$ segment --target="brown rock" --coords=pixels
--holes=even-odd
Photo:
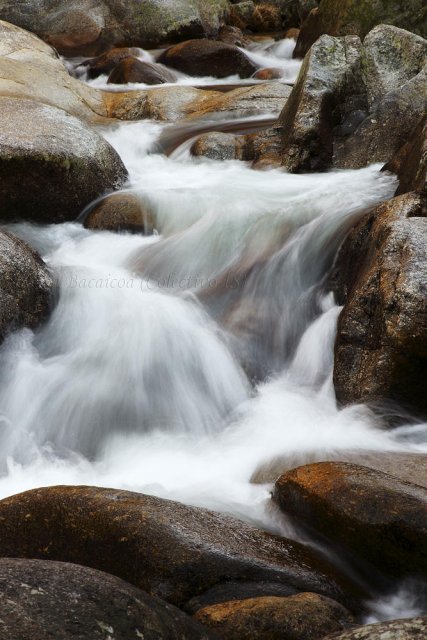
[[[334,381],[337,398],[340,403],[392,401],[416,413],[427,414],[427,400],[424,381],[427,371],[427,322],[425,305],[427,274],[427,218],[422,217],[421,196],[411,193],[397,197],[378,206],[353,229],[341,248],[335,268],[340,275],[337,290],[339,302],[345,305],[339,319],[335,348]]]
[[[25,557],[68,561],[104,570],[172,603],[180,605],[218,584],[231,581],[270,582],[321,593],[341,601],[347,598],[327,562],[300,544],[265,533],[228,516],[145,495],[123,491],[90,487],[51,487],[29,491],[0,501],[0,557]]]
[[[225,25],[220,28],[217,39],[227,44],[240,47],[244,47],[251,43],[245,36],[240,28],[229,25]]]
[[[114,576],[82,566],[58,562],[22,559],[0,559],[0,635],[3,640],[44,640],[50,638],[65,640],[104,640],[111,637],[117,640],[143,639],[150,640],[207,640],[211,635],[203,627],[175,607],[149,595]]]
[[[194,618],[220,634],[225,640],[251,640],[255,638],[262,640],[318,640],[328,634],[345,629],[353,622],[353,618],[343,606],[328,598],[311,593],[303,593],[287,597],[261,597],[213,605],[200,610],[195,614]]]
[[[236,136],[230,133],[210,132],[211,133],[204,134],[198,137],[191,147],[190,151],[193,156],[201,156],[216,160],[229,160],[238,158],[238,153],[237,140]]]
[[[295,41],[298,37],[300,32],[300,30],[296,28],[290,28],[285,32],[284,36],[285,40],[286,38],[291,39],[295,39]]]
[[[323,640],[420,640],[427,637],[427,617],[418,617],[414,618],[404,619],[382,622],[376,624],[364,625],[343,633],[329,635]]]
[[[167,83],[171,83],[176,81],[176,76],[168,69],[159,64],[155,64],[148,62],[141,61],[134,57],[129,57],[122,60],[111,72],[108,79],[108,84],[144,83],[150,85],[162,84]]]
[[[46,266],[38,254],[24,242],[5,231],[0,231],[0,343],[9,332],[24,327],[35,328],[48,314],[51,306],[53,291],[53,280]]]
[[[425,575],[427,571],[427,490],[420,486],[402,481],[391,475],[349,463],[325,462],[300,467],[282,475],[276,483],[274,491],[274,499],[285,512],[297,518],[298,522],[322,535],[332,542],[350,550],[391,576],[413,575]]]
[[[223,42],[199,39],[185,41],[169,48],[159,57],[158,61],[166,65],[193,76],[212,76],[221,78],[236,74],[243,78],[249,78],[256,70],[256,66],[238,48]]]
[[[120,192],[108,196],[99,202],[85,214],[83,223],[85,228],[95,230],[118,231],[116,232],[125,231],[147,235],[152,235],[155,223],[152,212],[142,198],[131,192]]]
[[[282,597],[294,595],[299,592],[295,588],[285,584],[268,582],[251,582],[231,581],[216,585],[207,591],[193,598],[184,605],[184,610],[192,615],[200,609],[204,609],[213,605],[267,596],[278,596]]]

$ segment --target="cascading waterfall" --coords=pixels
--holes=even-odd
[[[147,121],[116,126],[102,132],[123,158],[130,175],[129,189],[144,201],[154,217],[157,235],[150,237],[85,230],[79,222],[41,227],[22,222],[7,227],[35,247],[56,275],[58,289],[56,306],[48,322],[35,333],[25,329],[10,336],[0,348],[1,497],[36,486],[70,483],[120,487],[226,511],[270,529],[292,531],[267,508],[270,485],[249,482],[257,468],[279,455],[302,464],[306,459],[334,457],[340,451],[426,451],[425,425],[405,426],[395,432],[382,430],[378,420],[365,406],[337,409],[332,385],[333,345],[339,311],[324,282],[343,237],[365,210],[394,194],[395,178],[379,171],[380,166],[316,175],[289,175],[277,169],[259,173],[240,161],[219,162],[191,157],[186,144],[168,157],[159,152],[158,142],[172,127]],[[381,611],[400,608],[388,601],[373,608],[373,619],[384,616]],[[258,49],[253,56],[269,55]]]

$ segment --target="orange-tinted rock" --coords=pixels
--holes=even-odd
[[[66,561],[104,570],[172,603],[180,605],[218,584],[231,581],[280,583],[301,590],[318,592],[345,603],[350,596],[345,593],[329,564],[312,551],[298,543],[266,533],[228,516],[141,494],[111,489],[67,486],[36,489],[0,501],[0,557],[23,557]]]
[[[168,83],[172,83],[176,81],[176,76],[168,69],[159,64],[142,61],[134,57],[130,57],[123,60],[113,69],[108,78],[108,83],[112,84],[145,83],[143,84],[154,85]]]
[[[295,28],[291,28],[287,30],[284,35],[284,38],[293,39],[297,39],[299,35],[300,31],[299,29]]]
[[[283,474],[275,484],[274,498],[284,512],[296,518],[299,523],[325,537],[334,544],[344,547],[387,574],[394,576],[427,574],[427,489],[420,486],[402,481],[391,475],[349,463],[323,462],[300,467]]]
[[[118,231],[128,231],[148,235],[152,234],[154,227],[154,218],[152,212],[144,201],[135,194],[128,192],[121,192],[108,196],[95,205],[87,214],[84,220],[84,226],[89,229],[95,230]]]
[[[87,61],[85,64],[88,70],[88,75],[90,78],[94,78],[102,74],[108,74],[124,59],[132,57],[136,57],[140,54],[141,50],[135,47],[117,47],[119,48],[114,48],[98,56]]]
[[[332,636],[328,635],[324,640],[420,640],[427,637],[427,617],[408,618],[395,620],[360,626],[343,633],[333,634]]]
[[[199,39],[185,41],[166,50],[160,57],[158,61],[177,70],[193,76],[212,76],[221,78],[236,74],[243,78],[249,77],[256,71],[256,67],[243,52],[236,47],[223,42]]]
[[[349,627],[352,623],[353,619],[349,612],[341,605],[328,598],[311,593],[303,593],[287,597],[262,597],[222,603],[201,609],[195,614],[194,618],[217,633],[226,640],[297,640],[317,640],[328,634],[340,631]]]

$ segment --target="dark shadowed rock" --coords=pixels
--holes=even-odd
[[[24,327],[35,328],[48,314],[51,304],[53,285],[53,280],[46,266],[38,254],[34,251],[23,241],[4,231],[0,231],[0,343],[9,332]]]
[[[427,36],[427,17],[424,0],[398,0],[394,3],[387,0],[336,0],[322,0],[318,9],[313,11],[302,25],[295,52],[295,57],[303,57],[316,40],[323,34],[338,36],[354,34],[364,38],[372,28],[381,23],[392,24],[425,37]]]
[[[116,640],[207,640],[210,633],[175,607],[149,595],[118,578],[96,570],[67,563],[22,559],[0,559],[0,635],[3,640],[43,640],[50,638],[57,640],[105,640],[109,638]]]
[[[298,589],[318,592],[341,601],[347,598],[327,562],[300,544],[262,532],[238,520],[203,509],[193,508],[174,502],[131,492],[91,487],[52,487],[30,491],[0,501],[0,556],[23,557],[68,561],[104,570],[172,603],[180,605],[220,583],[232,581],[281,583]]]
[[[389,621],[374,624],[361,626],[343,633],[329,635],[323,640],[421,640],[427,636],[427,617],[412,618]]]
[[[427,319],[425,306],[427,275],[427,218],[422,217],[422,198],[419,194],[411,193],[397,197],[378,206],[353,229],[341,248],[335,268],[340,275],[337,290],[339,302],[345,305],[339,319],[335,348],[334,381],[337,398],[340,403],[392,401],[420,414],[427,414],[427,400],[424,383],[427,372]]]
[[[298,522],[322,535],[332,542],[348,549],[389,575],[400,576],[410,574],[427,575],[427,491],[424,487],[402,481],[391,475],[349,463],[323,462],[297,468],[282,475],[275,484],[274,499],[286,513],[298,518]]]
[[[256,71],[256,67],[243,52],[236,47],[223,42],[198,39],[185,41],[169,48],[159,57],[158,61],[168,66],[193,76],[212,76],[221,78],[236,74],[243,78],[248,78]]]
[[[149,235],[153,232],[154,226],[154,218],[152,212],[142,198],[131,192],[119,192],[121,193],[111,194],[96,204],[86,215],[83,223],[86,228],[94,230],[119,231],[127,231]]]
[[[328,634],[348,628],[354,620],[344,607],[331,599],[311,593],[302,593],[297,595],[286,597],[262,597],[230,602],[214,605],[201,609],[195,614],[194,618],[219,633],[221,637],[227,640],[251,640],[255,638],[262,640],[318,640]]]
[[[0,133],[0,216],[3,221],[26,219],[39,222],[54,223],[75,219],[85,206],[104,193],[117,188],[126,181],[127,172],[117,153],[100,135],[77,119],[59,109],[27,100],[0,97],[1,128]]]
[[[113,84],[140,83],[144,83],[150,85],[154,85],[168,83],[172,83],[176,81],[176,76],[168,69],[161,65],[139,60],[134,57],[129,57],[122,60],[111,72],[108,79],[108,83]]]
[[[50,0],[23,0],[18,3],[14,0],[0,0],[0,18],[34,32],[66,55],[94,55],[114,46],[139,46],[145,48],[154,47],[164,42],[180,41],[184,38],[215,36],[227,13],[228,7],[226,0],[143,0]]]

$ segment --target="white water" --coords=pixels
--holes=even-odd
[[[280,171],[256,172],[244,163],[202,160],[180,153],[171,158],[149,153],[166,125],[144,122],[122,125],[104,133],[126,162],[131,178],[130,186],[152,207],[158,234],[150,238],[84,230],[79,223],[37,227],[22,223],[8,227],[33,245],[42,255],[58,278],[59,298],[50,320],[35,333],[25,330],[12,335],[0,349],[1,476],[0,498],[38,485],[87,484],[136,490],[229,512],[268,528],[294,534],[269,506],[270,485],[250,484],[250,477],[259,466],[282,454],[288,461],[337,456],[339,451],[379,450],[427,451],[418,434],[423,427],[402,427],[398,433],[383,430],[367,408],[356,406],[337,411],[332,384],[332,351],[339,309],[321,283],[345,232],[368,207],[392,195],[396,179],[379,171],[379,167],[317,175],[288,175]],[[253,389],[243,368],[267,378]]]

